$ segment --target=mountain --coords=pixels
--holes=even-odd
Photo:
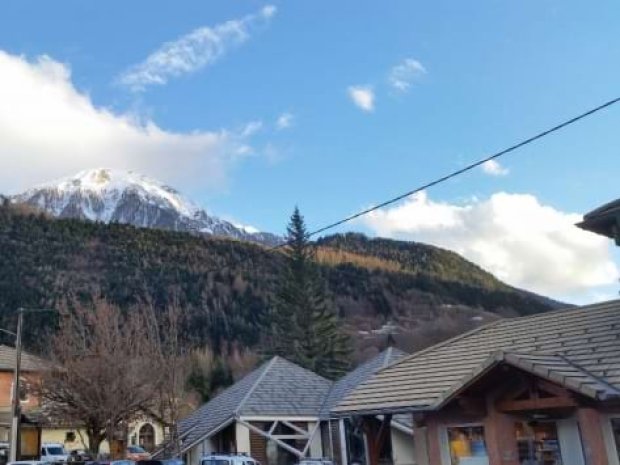
[[[60,307],[102,298],[129,311],[135,305],[148,305],[161,312],[172,305],[184,309],[184,339],[195,345],[210,344],[216,351],[235,345],[255,349],[269,320],[269,309],[283,269],[284,254],[250,242],[119,224],[52,218],[29,207],[6,202],[0,205],[0,327],[14,327],[15,309],[19,307],[39,308]],[[354,335],[357,354],[383,347],[390,338],[402,349],[412,351],[501,317],[531,314],[557,308],[560,304],[509,286],[455,253],[423,244],[370,238],[357,234],[328,236],[317,243],[317,256],[331,302],[343,319],[345,327]],[[27,343],[36,344],[54,321],[49,314],[28,315]]]
[[[93,169],[80,172],[74,176],[37,186],[10,198],[14,202],[34,206],[58,218],[73,218],[108,223],[113,222],[137,226],[220,236],[272,245],[279,243],[281,239],[272,234],[259,232],[250,228],[234,225],[229,222],[210,215],[169,186],[134,172],[129,172],[107,169]]]

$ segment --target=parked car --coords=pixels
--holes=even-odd
[[[334,465],[332,461],[330,459],[322,458],[303,458],[305,459],[301,459],[298,465]]]
[[[201,457],[200,465],[261,465],[258,461],[247,455],[243,454],[213,454],[205,456]]]
[[[136,465],[136,463],[135,461],[126,459],[127,460],[118,460],[110,461],[104,464],[105,465]],[[101,465],[103,463],[100,461],[97,462]]]
[[[127,452],[126,459],[129,460],[138,462],[139,461],[149,461],[151,458],[151,454],[146,451],[146,450],[139,446],[133,445],[127,446]]]
[[[182,459],[176,458],[170,458],[172,459],[167,459],[163,460],[164,464],[165,465],[185,465],[185,463]]]
[[[21,461],[16,461],[8,462],[8,464],[6,465],[47,465],[48,462],[41,461],[35,460],[23,460]]]
[[[69,455],[64,448],[63,444],[57,443],[44,443],[41,447],[41,454],[40,461],[47,463],[63,463],[68,461]]]

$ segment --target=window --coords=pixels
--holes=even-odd
[[[531,421],[527,422],[516,422],[515,429],[520,463],[543,463],[547,465],[562,465],[562,459],[559,438],[556,423],[550,421],[544,422]]]
[[[612,418],[611,421],[612,430],[613,436],[615,441],[616,451],[618,455],[618,459],[620,460],[620,418]]]
[[[447,428],[448,444],[450,453],[451,465],[488,465],[489,463],[486,446],[484,438],[484,427],[479,425],[473,425],[469,426],[455,426]]]

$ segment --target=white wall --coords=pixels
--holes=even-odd
[[[415,455],[413,434],[409,434],[393,427],[391,430],[392,450],[394,465],[415,465]]]
[[[314,436],[311,440],[309,451],[309,455],[312,457],[324,457],[320,428],[317,428]],[[317,426],[317,422],[309,422],[307,425],[308,430],[311,434]]]
[[[246,453],[250,456],[250,431],[247,427],[242,424],[237,422],[235,425],[235,433],[237,452],[242,453]]]

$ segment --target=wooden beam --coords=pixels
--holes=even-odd
[[[509,412],[533,410],[553,409],[562,408],[572,408],[577,407],[577,403],[574,399],[565,397],[551,397],[549,398],[535,398],[523,400],[519,400],[499,401],[496,405],[498,410],[502,412]]]
[[[292,429],[298,433],[308,435],[308,431],[301,428],[289,421],[285,421],[283,420],[279,422],[281,423]]]
[[[297,449],[278,439],[250,423],[246,422],[242,420],[238,420],[238,422],[246,427],[252,431],[266,438],[275,442],[279,446],[286,450],[287,450],[295,455],[300,458],[304,457],[303,453]]]

